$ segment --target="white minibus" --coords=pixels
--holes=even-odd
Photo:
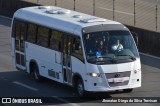
[[[74,87],[76,91],[79,96],[84,96],[88,92],[102,92],[118,90],[123,90],[126,92],[131,92],[134,88],[141,87],[141,66],[139,54],[133,36],[127,27],[118,22],[74,11],[58,7],[52,6],[34,6],[20,9],[15,12],[13,18],[12,24],[11,41],[12,54],[13,62],[15,66],[18,70],[22,70],[33,75],[36,80],[41,80],[42,76],[43,77]]]

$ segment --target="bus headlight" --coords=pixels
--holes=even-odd
[[[92,76],[93,77],[102,77],[102,74],[100,73],[89,73],[88,75]]]

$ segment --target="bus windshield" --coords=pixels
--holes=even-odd
[[[136,60],[136,57],[139,57],[138,50],[137,52],[136,46],[131,35],[129,31],[99,31],[101,32],[97,32],[87,33],[83,35],[84,45],[85,52],[86,56],[86,60],[90,63],[95,64],[114,64],[118,63],[131,62]]]

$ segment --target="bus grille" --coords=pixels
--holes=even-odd
[[[110,80],[108,79],[114,79],[119,78],[128,77],[128,80],[126,80],[122,82],[108,82],[108,83],[110,87],[121,86],[128,85],[129,80],[130,76],[131,71],[130,73],[130,71],[127,71],[125,72],[110,73],[105,73],[106,79]]]

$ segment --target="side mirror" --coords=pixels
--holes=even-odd
[[[135,32],[131,32],[132,35],[137,46],[138,46],[138,34]]]

